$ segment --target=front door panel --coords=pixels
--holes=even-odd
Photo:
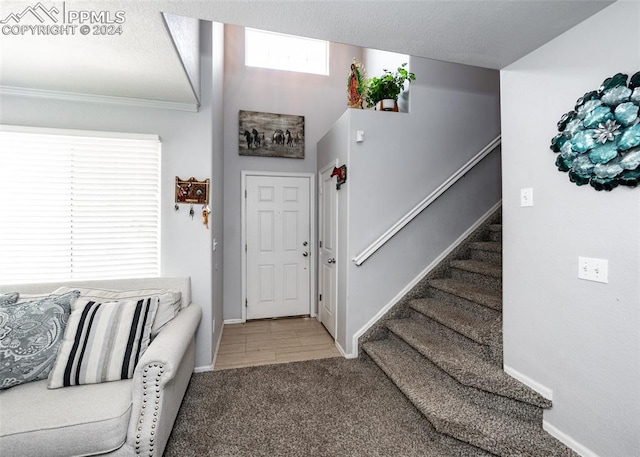
[[[310,206],[310,187],[308,178],[296,177],[261,176],[247,176],[246,181],[247,199],[246,203],[247,277],[247,319],[256,319],[310,314]]]

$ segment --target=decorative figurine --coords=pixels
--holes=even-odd
[[[365,89],[365,70],[361,63],[354,58],[350,68],[350,71],[347,80],[347,90],[348,108],[356,108],[363,109],[363,101]]]
[[[343,165],[339,167],[334,167],[334,168],[330,176],[331,177],[336,176],[337,180],[336,189],[340,190],[341,185],[345,183],[347,179],[347,169],[346,165]]]

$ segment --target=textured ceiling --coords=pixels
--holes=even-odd
[[[248,26],[406,54],[496,69],[502,68],[551,40],[613,2],[609,1],[555,0],[548,1],[538,0],[432,0],[416,1],[388,0],[383,1],[254,1],[168,2],[167,8],[219,22]]]
[[[378,1],[117,1],[84,2],[69,0],[65,2],[42,2],[45,9],[56,8],[77,11],[124,11],[123,34],[116,36],[100,36],[76,34],[72,36],[6,35],[0,37],[0,85],[56,91],[159,100],[182,103],[196,103],[193,91],[161,17],[162,12],[281,32],[447,61],[499,69],[520,58],[607,6],[612,1],[532,1],[528,0],[412,1],[392,0]],[[8,16],[20,13],[37,2],[1,2],[0,21],[8,20],[7,24],[39,24],[30,13],[20,18]]]
[[[69,11],[92,11],[107,10],[113,15],[119,10],[125,12],[121,35],[93,35],[93,25],[89,29],[89,34],[81,35],[79,23],[74,35],[33,35],[29,33],[14,35],[2,35],[0,43],[0,84],[4,86],[33,88],[43,90],[194,103],[195,97],[158,9],[149,3],[133,2],[78,2],[68,1],[63,4]],[[4,20],[11,12],[19,13],[38,2],[1,2],[0,20]],[[26,14],[16,26],[33,25],[59,25],[61,20],[56,23],[49,19],[42,23],[31,14]],[[57,8],[62,11],[63,2],[41,2],[47,8]],[[16,25],[15,21],[11,20],[6,25]]]

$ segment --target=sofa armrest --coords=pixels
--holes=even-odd
[[[153,340],[138,362],[134,375],[134,379],[142,372],[144,367],[155,363],[164,364],[163,383],[164,384],[173,378],[176,367],[180,363],[187,348],[194,336],[200,321],[202,312],[200,306],[191,303],[188,307],[182,308],[178,315],[167,324]]]
[[[152,342],[140,359],[134,373],[132,389],[132,408],[126,445],[138,455],[150,456],[161,455],[167,441],[194,366],[193,345],[195,333],[201,318],[201,308],[193,303],[180,311],[177,316],[164,327]],[[188,355],[192,360],[184,360]]]

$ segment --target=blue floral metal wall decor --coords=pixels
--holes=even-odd
[[[555,164],[561,172],[568,172],[570,181],[580,186],[588,183],[597,190],[611,190],[619,185],[636,187],[640,182],[640,70],[629,79],[628,75],[619,73],[605,80],[598,90],[590,91],[577,100],[574,110],[563,115],[557,124],[559,132],[551,141],[551,150],[559,154]]]

